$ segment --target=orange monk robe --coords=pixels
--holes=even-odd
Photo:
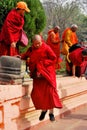
[[[78,43],[78,39],[76,33],[77,32],[72,32],[71,28],[66,28],[63,33],[62,35],[62,39],[63,43],[62,46],[61,53],[67,56],[68,56],[69,52],[69,48],[74,44]],[[72,74],[71,75],[72,71],[71,73],[72,68],[72,64],[70,63],[69,62],[67,58],[66,61],[66,68],[67,72],[69,72],[71,76]]]
[[[54,30],[50,30],[48,33],[48,37],[46,42],[52,49],[56,55],[57,56],[56,69],[59,69],[60,67],[60,65],[59,65],[61,61],[60,56],[60,37],[58,32],[56,33],[54,33]]]
[[[71,45],[72,46],[74,44],[78,43],[78,39],[76,33],[77,32],[71,32],[73,31],[69,28],[65,29],[63,33],[62,38],[63,43],[61,52],[64,54],[64,52],[66,56],[68,53],[68,51]]]
[[[76,33],[77,32],[71,32],[73,31],[69,28],[67,28],[63,33],[62,37],[63,41],[65,41],[69,46],[73,46],[71,45],[78,43],[78,39]]]

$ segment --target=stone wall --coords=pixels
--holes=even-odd
[[[39,123],[38,116],[39,118],[40,111],[35,109],[32,102],[30,95],[32,88],[32,80],[28,80],[21,84],[15,85],[17,84],[0,85],[0,130],[27,130],[28,127],[30,129],[28,130],[32,130],[32,126],[33,126]],[[83,77],[81,80],[81,78],[65,77],[57,77],[57,86],[58,92],[60,96],[61,100],[63,104],[63,109],[59,110],[60,109],[55,109],[55,115],[61,117],[59,116],[63,116],[65,112],[70,111],[74,108],[75,108],[86,103],[87,103],[87,82]],[[47,113],[45,120],[45,121],[48,120],[48,115]]]

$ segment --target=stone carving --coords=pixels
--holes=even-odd
[[[2,84],[6,83],[5,84],[11,83],[9,84],[22,83],[23,76],[21,74],[21,59],[16,57],[10,56],[1,56],[0,59],[0,83]]]

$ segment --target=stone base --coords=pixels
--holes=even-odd
[[[28,80],[27,83],[19,85],[9,85],[11,84],[5,85],[0,85],[0,130],[26,130],[28,129],[33,130],[32,128],[40,123],[39,118],[38,120],[41,111],[39,110],[35,110],[34,106],[31,99],[32,84],[32,80]],[[58,93],[62,102],[63,106],[63,108],[61,109],[54,109],[54,113],[57,118],[63,117],[66,113],[67,114],[79,106],[80,106],[87,103],[87,80],[79,78],[67,77],[60,77],[62,78],[57,78],[57,85]],[[42,123],[46,122],[44,121],[49,121],[48,118],[49,120],[48,112],[43,122]]]
[[[0,73],[0,84],[4,84],[2,85],[7,84],[22,84],[24,79],[25,78],[21,75],[8,74],[4,73]]]

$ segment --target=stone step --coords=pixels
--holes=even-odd
[[[57,85],[58,93],[60,96],[61,100],[63,104],[63,108],[61,109],[54,109],[54,112],[55,116],[60,118],[60,117],[64,116],[64,114],[69,112],[78,107],[87,103],[87,82],[85,78],[84,77],[80,78],[66,77],[57,77]],[[40,112],[41,111],[34,110],[26,114],[26,118],[28,122],[29,121],[31,125],[30,127],[32,128],[29,130],[33,130],[33,126],[39,124],[40,122],[38,118],[39,118]],[[47,114],[43,122],[42,123],[48,120],[49,118],[48,114]],[[23,118],[25,119],[25,115]]]
[[[28,80],[24,80],[24,83],[20,85],[0,85],[0,126],[1,130],[29,130],[27,129],[33,130],[34,126],[35,126],[40,123],[39,118],[38,120],[41,111],[39,110],[35,110],[34,106],[32,102],[30,94],[31,94],[32,88],[32,79],[26,79]],[[62,102],[63,106],[63,108],[61,109],[54,109],[54,113],[57,119],[58,118],[62,117],[66,114],[64,113],[67,113],[78,107],[87,103],[87,81],[84,77],[80,78],[75,78],[67,76],[68,77],[58,77],[57,75],[57,87],[58,93]],[[48,112],[47,113],[45,119],[41,122],[43,123],[49,119]]]

